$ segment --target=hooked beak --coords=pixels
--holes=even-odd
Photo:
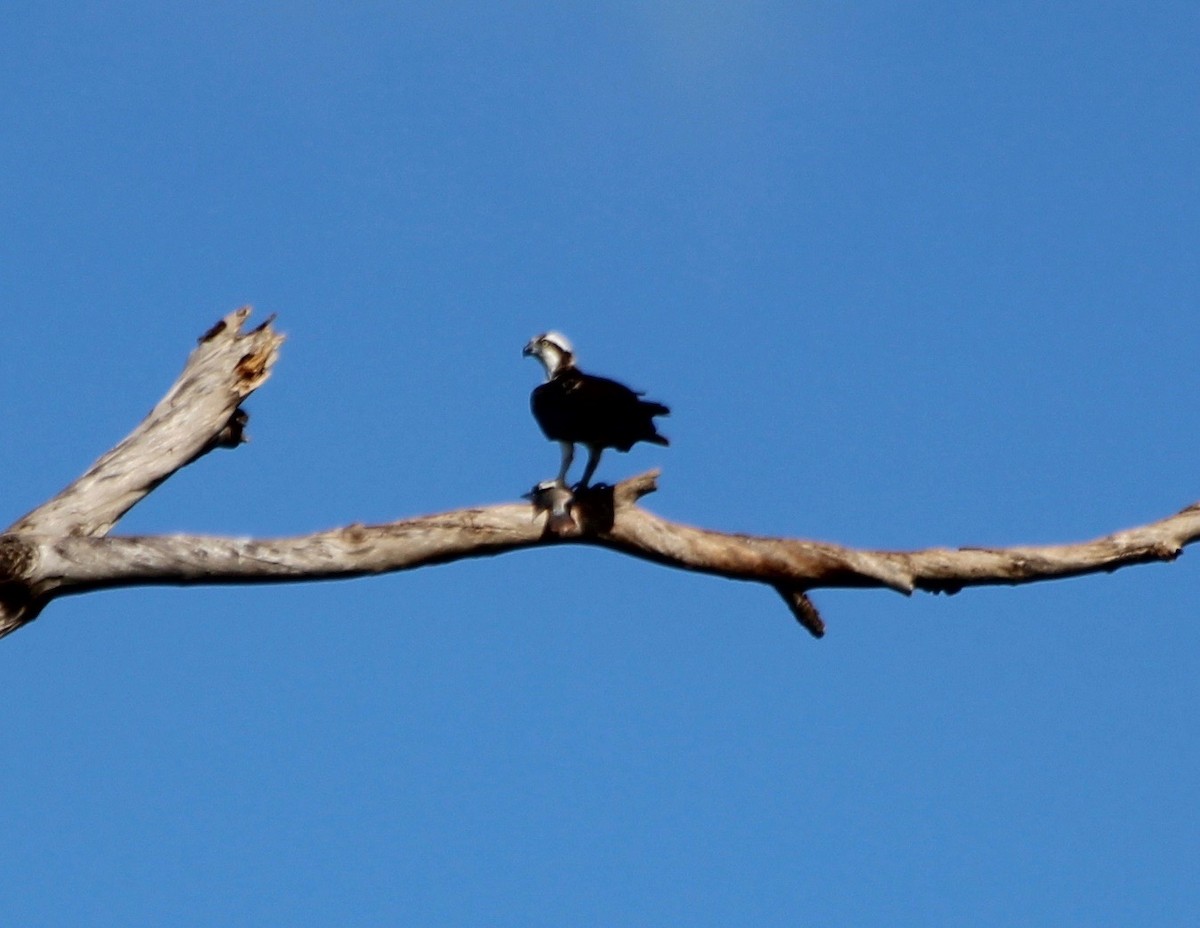
[[[522,356],[532,356],[536,354],[535,345],[535,340],[532,340],[525,345],[522,351]]]

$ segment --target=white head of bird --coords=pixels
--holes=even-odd
[[[523,356],[535,356],[543,365],[548,380],[554,376],[557,372],[574,364],[574,352],[570,341],[561,332],[549,331],[532,338],[523,349]]]

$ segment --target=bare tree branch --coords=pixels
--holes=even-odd
[[[244,440],[245,413],[238,408],[242,400],[266,380],[284,338],[270,328],[271,319],[247,333],[240,328],[251,312],[245,306],[221,320],[201,338],[173,387],[135,430],[67,488],[14,523],[8,530],[15,533],[63,533],[103,535],[130,509],[170,475],[215,447],[235,447]]]
[[[17,534],[104,536],[124,514],[169,476],[214,448],[231,448],[243,443],[247,417],[239,404],[268,378],[284,336],[272,331],[270,319],[246,333],[241,328],[252,310],[245,306],[216,323],[200,339],[172,388],[133,432],[60,493],[16,521],[7,532]],[[36,617],[49,599],[0,580],[0,638]],[[4,557],[0,551],[0,578],[4,573]]]
[[[822,587],[888,588],[907,593],[917,589],[952,592],[967,585],[1015,584],[1104,571],[1154,560],[1170,560],[1200,535],[1200,507],[1194,506],[1162,522],[1077,544],[999,549],[932,549],[908,552],[862,551],[826,543],[724,533],[685,526],[661,518],[638,506],[636,500],[653,486],[657,474],[651,471],[610,488],[597,487],[574,500],[571,526],[558,534],[550,529],[548,514],[521,503],[459,510],[373,526],[357,525],[298,537],[262,540],[183,535],[120,537],[0,535],[0,563],[12,562],[7,578],[43,596],[152,584],[256,583],[343,578],[403,570],[532,547],[570,543],[600,546],[676,568],[771,585],[778,590],[801,623],[816,635],[824,625],[805,592]]]
[[[953,593],[966,586],[1025,583],[1113,570],[1138,563],[1172,560],[1200,536],[1200,503],[1161,521],[1076,544],[998,548],[935,548],[910,552],[860,550],[823,542],[725,533],[670,522],[640,507],[639,500],[657,488],[658,471],[641,474],[611,487],[593,487],[574,496],[556,486],[539,486],[528,496],[530,502],[477,507],[371,526],[358,524],[294,538],[254,539],[183,535],[103,537],[111,524],[162,480],[211,448],[240,441],[239,402],[265,379],[282,340],[265,325],[244,334],[239,329],[248,312],[240,309],[205,336],[174,387],[137,430],[68,489],[0,535],[0,636],[33,619],[53,597],[110,588],[146,585],[244,584],[357,577],[541,546],[587,543],[675,568],[765,584],[775,589],[801,624],[816,637],[824,634],[824,623],[807,594],[822,587],[885,588],[908,594],[916,590]]]

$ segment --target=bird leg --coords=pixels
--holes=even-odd
[[[598,466],[603,449],[602,447],[594,445],[588,445],[589,457],[581,480],[577,486],[577,489],[586,489],[589,481]]]
[[[566,487],[566,475],[573,461],[574,455],[574,444],[569,442],[560,442],[562,457],[561,466],[556,481],[560,486]]]

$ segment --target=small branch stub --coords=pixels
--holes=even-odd
[[[825,624],[814,604],[804,590],[779,586],[775,586],[777,591],[785,601],[798,623],[817,639],[824,636],[826,631]]]

